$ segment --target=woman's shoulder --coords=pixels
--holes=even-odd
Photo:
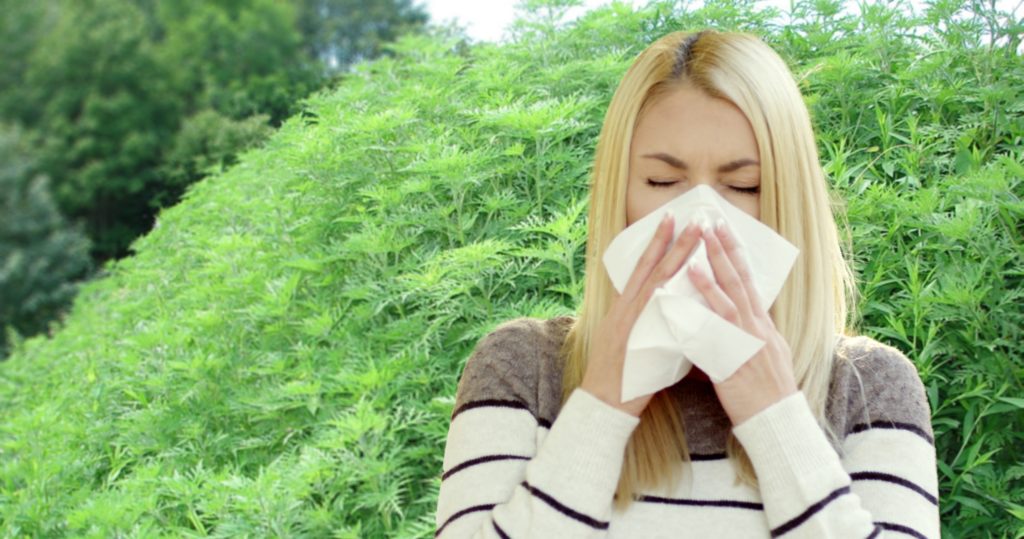
[[[874,428],[895,428],[911,431],[934,444],[931,423],[931,412],[924,384],[914,363],[899,349],[866,336],[841,336],[836,344],[830,391],[829,404],[833,416],[840,421],[836,426],[843,436]]]
[[[567,333],[576,319],[568,315],[546,319],[530,317],[521,317],[502,322],[481,338],[468,358],[459,383],[453,417],[465,409],[486,404],[528,409],[541,423],[550,425],[561,406],[561,383],[563,364],[561,349]]]

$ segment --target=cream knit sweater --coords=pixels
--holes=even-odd
[[[478,343],[462,375],[446,443],[436,517],[437,537],[448,539],[469,537],[566,539],[575,537],[682,538],[936,538],[940,537],[936,464],[929,406],[922,383],[913,364],[900,351],[865,337],[842,337],[837,352],[852,361],[836,363],[826,415],[843,442],[834,448],[813,417],[803,392],[797,392],[733,427],[709,382],[685,379],[668,390],[679,400],[692,462],[682,463],[684,479],[675,492],[643,492],[624,513],[613,510],[612,500],[620,474],[625,446],[639,419],[614,408],[578,388],[562,406],[560,400],[562,363],[557,353],[573,318],[562,317],[548,320],[521,318],[502,324]],[[738,484],[725,452],[725,440],[731,428],[752,459],[759,481],[759,490]],[[866,402],[849,363],[854,364],[861,375]]]

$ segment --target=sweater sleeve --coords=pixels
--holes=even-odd
[[[605,537],[612,509],[612,499],[619,478],[625,446],[639,419],[606,404],[582,389],[576,389],[562,407],[553,423],[540,415],[537,394],[539,370],[536,363],[545,359],[535,321],[520,319],[499,327],[479,342],[468,361],[459,384],[455,409],[448,431],[436,516],[436,537],[447,539],[470,537]]]
[[[848,419],[841,445],[841,455],[837,453],[818,424],[802,391],[784,398],[732,429],[748,453],[755,469],[772,537],[801,538],[904,538],[938,539],[940,535],[936,457],[930,420],[930,410],[923,384],[913,364],[896,349],[876,343],[860,363],[864,380],[859,379],[854,391],[865,390],[864,398],[849,397]]]

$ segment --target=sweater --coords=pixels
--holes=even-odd
[[[940,538],[936,460],[929,404],[917,369],[901,352],[867,337],[838,337],[836,353],[849,361],[836,361],[829,389],[826,418],[842,440],[834,446],[816,420],[802,391],[790,395],[733,427],[709,382],[688,377],[666,390],[678,400],[691,456],[675,491],[641,492],[624,512],[612,507],[626,445],[639,420],[578,388],[561,404],[562,361],[558,351],[574,318],[560,317],[551,319],[519,318],[502,324],[479,341],[468,360],[460,380],[446,442],[435,520],[437,538],[703,538]],[[739,482],[724,449],[730,428],[749,455],[760,484],[756,489]]]

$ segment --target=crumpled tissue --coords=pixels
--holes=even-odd
[[[634,325],[628,339],[624,365],[621,398],[623,402],[658,391],[681,380],[695,364],[717,383],[725,380],[763,347],[764,342],[724,319],[711,310],[701,294],[689,280],[686,269],[695,265],[707,276],[714,278],[704,241],[700,240],[698,245],[677,273],[655,291]],[[710,228],[719,220],[724,221],[737,242],[764,308],[768,309],[777,297],[800,251],[768,226],[734,206],[706,185],[698,185],[663,205],[624,229],[612,240],[602,259],[614,287],[622,293],[642,254],[651,241],[664,215],[670,212],[675,218],[675,239],[691,221],[704,228]]]

